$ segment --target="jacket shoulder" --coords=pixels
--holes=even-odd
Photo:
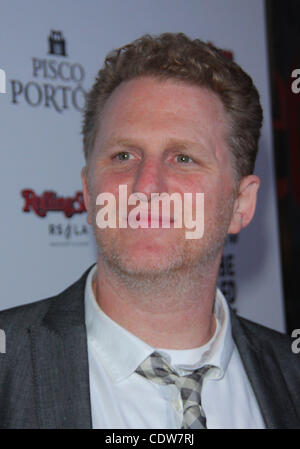
[[[290,341],[291,337],[287,334],[266,326],[253,321],[236,314],[235,312],[232,312],[232,317],[234,316],[240,323],[246,333],[254,337],[267,340],[273,340],[277,342],[281,342],[284,344]]]
[[[8,339],[9,334],[12,333],[15,338],[17,334],[21,334],[25,331],[26,332],[29,327],[39,325],[47,314],[51,314],[51,310],[59,311],[62,309],[66,309],[71,305],[74,294],[79,289],[81,293],[82,293],[87,275],[90,269],[90,268],[81,276],[82,277],[60,293],[56,295],[25,304],[0,311],[0,329],[4,330]],[[63,306],[66,301],[65,307]]]
[[[239,347],[239,340],[247,339],[257,354],[260,353],[264,354],[268,353],[273,355],[284,370],[285,366],[288,371],[293,368],[297,369],[297,378],[300,378],[300,354],[295,353],[293,350],[293,344],[294,340],[291,336],[252,321],[237,315],[233,311],[231,314],[233,336]]]
[[[53,373],[57,371],[53,355],[62,353],[60,344],[64,341],[64,333],[66,332],[70,341],[74,331],[79,331],[77,324],[84,325],[84,291],[88,270],[81,278],[58,295],[27,304],[0,311],[0,327],[5,333],[5,350],[0,353],[0,428],[36,428],[40,426],[36,398],[39,393],[36,384],[40,372],[34,371],[34,361],[37,357],[36,352],[40,348],[39,358],[39,370],[45,374],[41,382],[46,384],[45,391],[51,391],[52,385],[47,383],[51,376],[45,375],[47,371],[51,372],[51,363],[54,362]],[[48,366],[44,365],[48,360]]]
[[[32,325],[40,323],[43,319],[49,309],[51,304],[59,295],[51,297],[26,304],[14,307],[0,311],[0,329],[4,330],[7,338],[12,332],[15,338],[17,334],[22,333],[28,328]]]

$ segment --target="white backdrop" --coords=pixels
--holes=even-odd
[[[68,219],[63,211],[48,211],[44,217],[40,216],[46,203],[54,208],[67,206],[66,200],[53,201],[53,197],[74,199],[76,192],[81,191],[80,170],[84,163],[80,133],[83,92],[90,88],[107,52],[146,33],[158,34],[162,32],[184,32],[193,38],[198,37],[233,52],[234,58],[252,77],[260,92],[265,117],[256,172],[263,178],[255,221],[239,235],[237,242],[230,242],[226,245],[219,283],[227,293],[229,300],[241,315],[281,331],[285,330],[284,321],[273,166],[268,67],[263,0],[125,0],[51,0],[1,0],[0,30],[1,53],[0,68],[6,71],[6,94],[0,94],[1,149],[0,154],[0,183],[2,198],[0,229],[1,242],[0,263],[2,295],[0,305],[2,309],[37,300],[57,293],[76,280],[87,267],[97,259],[91,231],[85,223],[85,213],[76,213]],[[52,54],[49,39],[51,30],[59,31],[64,42],[66,55]],[[81,203],[69,200],[69,212],[72,205],[78,210]],[[52,192],[45,201],[41,199],[44,191]],[[62,43],[58,43],[58,50],[63,52]],[[22,211],[26,205],[29,212]]]

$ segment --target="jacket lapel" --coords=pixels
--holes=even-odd
[[[84,315],[84,289],[88,270],[81,279],[59,295],[50,299],[50,306],[41,323],[33,326],[29,329],[32,343],[32,357],[33,361],[35,397],[40,428],[92,428],[90,400],[87,342]]]
[[[267,428],[272,429],[299,428],[299,421],[288,389],[280,368],[272,342],[264,341],[258,338],[260,336],[255,334],[248,324],[248,321],[240,318],[231,311],[232,333],[245,369],[251,384]],[[258,342],[262,342],[258,347]]]

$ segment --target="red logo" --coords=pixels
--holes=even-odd
[[[57,212],[59,211],[64,212],[65,216],[68,218],[72,217],[75,214],[79,214],[86,211],[83,198],[83,194],[79,191],[75,193],[74,197],[58,197],[56,193],[52,191],[47,191],[43,192],[42,196],[36,195],[34,191],[30,189],[24,189],[21,193],[25,200],[23,211],[26,212],[34,211],[39,217],[45,217],[49,211],[53,211]]]

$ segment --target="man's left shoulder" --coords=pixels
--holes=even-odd
[[[293,366],[299,370],[300,370],[300,354],[295,353],[293,344],[294,340],[291,336],[270,328],[266,326],[240,316],[233,312],[231,312],[232,330],[234,339],[238,342],[241,339],[246,339],[247,341],[257,353],[272,354],[277,360],[282,367],[285,365],[289,367]]]

